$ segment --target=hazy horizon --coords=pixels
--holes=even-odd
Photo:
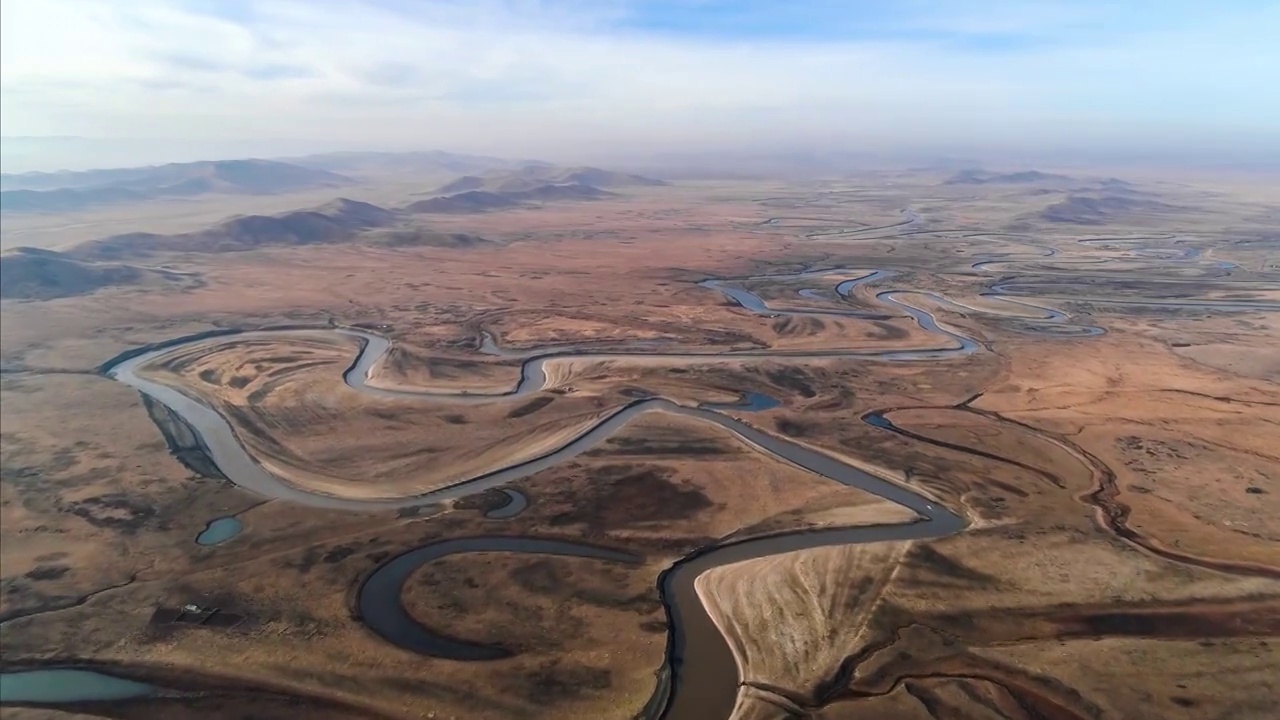
[[[99,0],[5,0],[2,21],[0,99],[6,171],[73,169],[251,156],[274,157],[343,150],[442,150],[555,160],[636,162],[657,154],[835,152],[911,157],[954,154],[984,157],[1136,160],[1256,166],[1280,163],[1280,97],[1265,90],[1280,72],[1280,3],[1242,0],[1210,4],[1189,2],[861,2],[811,0],[789,3],[651,0],[522,1],[400,0],[322,2],[174,0],[120,4]]]

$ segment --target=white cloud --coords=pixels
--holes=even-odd
[[[1243,127],[1262,133],[1280,128],[1280,101],[1264,87],[1280,73],[1280,15],[1273,7],[1124,33],[1098,25],[1114,13],[1105,4],[1002,2],[999,13],[973,3],[916,3],[913,13],[863,23],[865,32],[805,39],[644,32],[627,24],[642,8],[630,2],[513,2],[437,0],[387,2],[263,0],[250,3],[83,0],[5,0],[0,23],[4,134],[218,140],[283,136],[350,146],[444,147],[537,155],[581,147],[793,142],[815,137],[854,143],[1051,142],[1091,132],[1096,140],[1120,143],[1165,134]],[[1001,49],[979,47],[989,34],[1024,36],[1033,42]],[[974,37],[974,48],[955,40]]]

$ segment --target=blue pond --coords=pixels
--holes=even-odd
[[[880,428],[893,430],[896,426],[887,418],[883,415],[877,412],[873,412],[864,416],[863,419],[867,424]]]
[[[228,516],[216,519],[209,523],[207,527],[196,537],[196,542],[201,545],[206,546],[216,545],[228,541],[238,535],[243,529],[242,522],[237,518]]]
[[[62,668],[0,673],[0,703],[19,703],[42,704],[94,701],[108,701],[150,696],[157,692],[158,688],[147,684],[87,670]]]
[[[770,396],[755,392],[744,392],[740,401],[733,403],[709,403],[700,405],[701,408],[717,411],[734,410],[741,412],[757,412],[771,409],[779,406],[782,402]]]

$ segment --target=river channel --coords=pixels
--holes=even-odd
[[[740,540],[703,548],[678,561],[660,575],[658,589],[669,620],[667,657],[646,715],[674,720],[699,720],[729,717],[737,693],[738,673],[728,645],[693,590],[695,578],[713,567],[783,553],[825,546],[941,537],[964,529],[965,519],[919,493],[759,429],[730,415],[769,409],[777,400],[745,391],[741,402],[688,407],[660,397],[640,398],[620,408],[578,436],[546,454],[415,496],[362,499],[338,497],[299,488],[266,471],[239,442],[227,420],[204,400],[146,377],[140,370],[168,353],[210,339],[207,333],[129,354],[103,368],[106,374],[169,407],[198,433],[211,460],[235,485],[260,495],[318,507],[363,511],[419,506],[456,499],[502,486],[564,462],[602,442],[640,414],[656,411],[678,414],[717,425],[770,454],[829,479],[903,505],[918,514],[919,521],[901,525],[822,529]],[[877,313],[845,307],[778,309],[733,281],[705,280],[699,285],[720,292],[749,311],[768,316],[789,315],[908,316],[940,343],[934,347],[890,350],[752,351],[713,353],[648,351],[649,345],[616,350],[585,346],[565,346],[524,353],[503,350],[486,334],[483,351],[523,359],[517,385],[503,393],[470,394],[386,389],[370,384],[377,367],[391,346],[390,339],[355,327],[330,330],[358,340],[360,351],[342,376],[347,386],[375,396],[457,403],[482,403],[538,392],[547,384],[546,363],[560,359],[589,358],[604,360],[640,357],[689,364],[759,360],[839,358],[881,362],[937,361],[965,356],[982,348],[978,341],[939,322],[930,311],[911,303],[914,294],[967,312],[1048,324],[1065,324],[1068,316],[1056,310],[1000,296],[1018,291],[1018,287],[993,288],[989,297],[1020,306],[1004,314],[960,304],[937,293],[886,289],[873,296],[889,312]],[[627,551],[557,540],[509,538],[453,538],[410,550],[378,566],[360,588],[358,602],[363,622],[390,643],[426,655],[461,660],[478,660],[504,656],[506,649],[438,636],[405,612],[400,595],[405,581],[417,567],[449,554],[494,551],[571,555],[609,562],[640,562]],[[819,278],[860,273],[833,288],[838,298],[848,300],[857,287],[892,277],[892,271],[869,272],[837,268],[742,279],[748,281]],[[524,495],[508,492],[511,504],[489,516],[499,518],[524,510]],[[1101,328],[1068,325],[1081,335],[1098,334]],[[275,336],[301,330],[259,330],[245,333]],[[912,213],[902,224],[918,220]],[[822,299],[811,290],[805,297]]]

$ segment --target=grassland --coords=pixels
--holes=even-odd
[[[340,381],[358,348],[329,332],[221,337],[164,358],[148,375],[215,404],[261,464],[296,486],[347,497],[406,496],[540,453],[638,397],[657,394],[691,406],[760,391],[782,401],[774,410],[734,414],[752,425],[906,484],[967,517],[968,530],[940,540],[823,548],[720,567],[699,579],[699,594],[734,652],[742,681],[734,718],[1266,718],[1280,692],[1276,638],[1280,633],[1280,459],[1272,440],[1280,423],[1276,312],[1175,307],[1176,302],[1275,300],[1277,250],[1261,191],[1139,183],[1144,204],[1070,202],[1110,192],[1095,182],[971,186],[920,173],[869,176],[810,189],[769,182],[646,188],[603,200],[431,219],[431,230],[492,239],[476,248],[385,248],[356,243],[163,256],[164,267],[199,275],[201,283],[108,287],[70,298],[3,302],[1,613],[5,668],[47,664],[99,665],[173,689],[165,700],[87,704],[59,709],[101,717],[307,717],[630,718],[649,700],[666,646],[665,616],[655,588],[659,573],[682,556],[725,539],[833,525],[909,522],[909,512],[788,465],[705,423],[660,413],[645,415],[592,451],[516,483],[532,504],[513,520],[486,519],[489,496],[428,512],[338,512],[269,501],[237,489],[191,452],[179,462],[138,393],[95,372],[101,362],[132,347],[206,329],[290,324],[376,327],[397,343],[371,380],[378,386],[492,393],[515,384],[519,362],[477,353],[482,331],[510,350],[569,344],[691,352],[921,349],[941,340],[877,297],[879,290],[934,291],[961,305],[911,295],[943,325],[978,341],[976,353],[934,361],[769,358],[726,362],[572,359],[551,364],[549,389],[532,397],[465,406],[359,395]],[[360,624],[353,599],[360,582],[386,558],[433,540],[470,535],[538,536],[590,542],[639,554],[638,565],[516,554],[455,555],[419,569],[406,588],[404,606],[423,625],[516,651],[511,658],[476,664],[420,657],[387,644]],[[832,267],[829,277],[742,281],[778,308],[862,310],[888,317],[752,315],[696,281]],[[234,630],[155,624],[155,609],[192,602],[250,618]],[[1053,337],[1036,310],[988,296],[999,282],[1106,334]],[[192,540],[213,517],[240,517],[245,532],[225,545],[201,547]],[[876,268],[895,275],[838,299],[833,284]],[[15,718],[58,717],[56,709],[5,708]],[[890,421],[892,430],[862,421],[871,413]],[[109,220],[103,234],[137,229]],[[187,233],[205,218],[174,220]]]

